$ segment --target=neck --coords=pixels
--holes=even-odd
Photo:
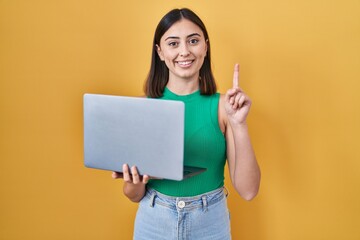
[[[198,76],[194,77],[191,79],[182,79],[184,78],[178,79],[170,76],[166,87],[174,93],[180,95],[185,95],[190,94],[198,90],[199,88],[199,78]]]
[[[185,83],[177,83],[179,82],[174,83],[170,81],[169,81],[167,85],[167,88],[174,93],[180,95],[185,95],[190,94],[198,90],[199,88],[199,82]]]

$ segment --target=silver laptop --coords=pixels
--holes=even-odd
[[[181,180],[188,177],[196,175],[207,169],[188,166],[184,166],[183,160],[184,154],[184,115],[185,107],[183,102],[168,100],[95,94],[85,94],[83,99],[84,121],[84,163],[86,167],[113,171],[122,172],[122,165],[127,163],[130,167],[135,165],[141,175],[147,174],[153,177],[176,180]]]

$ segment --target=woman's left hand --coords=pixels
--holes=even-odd
[[[246,119],[250,109],[251,105],[251,101],[249,97],[245,94],[239,86],[239,64],[235,64],[234,70],[233,81],[233,87],[226,92],[225,97],[225,110],[229,119],[227,120],[233,124],[243,125],[246,124]]]

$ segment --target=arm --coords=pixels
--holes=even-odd
[[[238,73],[239,69],[237,64],[234,70],[233,88],[227,91],[227,93],[221,98],[220,107],[220,116],[225,126],[225,135],[227,143],[227,157],[231,180],[234,187],[240,195],[240,196],[246,200],[251,200],[257,195],[260,183],[260,171],[250,139],[246,119],[251,106],[251,101],[247,95],[238,87]]]
[[[246,200],[250,200],[254,198],[257,194],[259,189],[260,181],[260,170],[253,150],[248,131],[247,125],[232,126],[232,125],[228,123],[226,130],[227,151],[228,161],[228,165],[232,182],[233,185],[239,194]]]
[[[112,177],[116,179],[117,178],[123,178],[124,180],[123,192],[130,200],[134,202],[138,202],[144,197],[146,190],[146,185],[149,180],[149,176],[145,175],[141,177],[138,173],[137,168],[134,166],[131,167],[131,173],[129,172],[129,168],[127,164],[123,164],[123,173],[121,174],[122,173],[113,172]]]

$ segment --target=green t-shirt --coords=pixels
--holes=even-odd
[[[218,121],[218,106],[220,94],[218,93],[210,96],[202,95],[197,91],[188,95],[176,95],[166,87],[162,99],[183,101],[185,105],[184,165],[208,168],[205,172],[181,181],[167,180],[150,180],[147,186],[154,189],[159,192],[171,196],[182,197],[199,195],[219,188],[224,185],[224,168],[226,160],[226,145],[225,138],[220,129]]]

